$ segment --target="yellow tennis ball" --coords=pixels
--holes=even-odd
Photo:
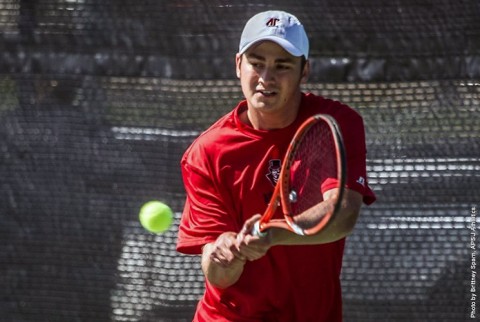
[[[173,212],[169,206],[159,201],[149,201],[142,206],[139,213],[139,219],[142,226],[147,230],[153,233],[161,233],[167,230],[171,226],[173,219]]]

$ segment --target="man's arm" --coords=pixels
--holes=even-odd
[[[359,215],[361,205],[362,205],[363,196],[359,193],[353,190],[345,189],[343,198],[339,212],[331,221],[326,228],[314,235],[308,236],[300,236],[284,229],[271,229],[270,233],[270,241],[272,245],[293,245],[322,244],[336,241],[349,235],[353,230]],[[325,211],[332,211],[334,206],[336,193],[335,190],[330,190],[324,194],[325,201],[323,202]]]
[[[314,235],[308,236],[301,236],[287,230],[278,228],[267,229],[268,235],[262,238],[258,238],[247,234],[242,245],[247,245],[251,246],[260,243],[268,243],[270,247],[277,245],[307,245],[328,243],[336,241],[347,236],[352,232],[357,220],[363,200],[363,196],[359,193],[349,189],[345,189],[339,212],[332,220],[326,228]],[[328,190],[324,195],[324,200],[319,208],[323,211],[332,211],[335,203],[336,189]],[[253,224],[249,221],[246,222],[242,231],[250,231]],[[252,260],[248,255],[247,259]],[[312,214],[315,215],[322,215],[320,214]]]
[[[261,238],[249,234],[255,222],[259,219],[260,215],[255,216],[246,221],[241,233],[227,232],[219,236],[216,241],[205,245],[202,254],[202,269],[206,277],[211,284],[220,288],[226,288],[236,283],[243,272],[244,266],[247,260],[252,261],[260,258],[265,255],[269,248],[276,245],[307,245],[329,243],[345,237],[352,232],[358,217],[363,198],[362,194],[346,188],[339,212],[333,220],[325,229],[314,235],[308,236],[301,236],[284,229],[272,228],[267,230],[267,236]],[[330,211],[334,206],[336,190],[334,189],[324,193],[323,211]]]

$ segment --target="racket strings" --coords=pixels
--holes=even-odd
[[[335,187],[337,180],[337,165],[336,148],[334,138],[330,128],[326,122],[318,121],[311,126],[307,131],[298,146],[294,156],[293,163],[290,175],[290,180],[289,195],[295,194],[295,202],[291,202],[291,214],[294,216],[300,214],[310,208],[323,201],[323,191]]]

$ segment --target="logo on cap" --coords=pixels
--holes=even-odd
[[[277,22],[278,22],[281,20],[277,18],[271,18],[267,21],[266,26],[271,27],[275,27],[277,26]]]

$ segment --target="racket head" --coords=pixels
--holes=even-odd
[[[338,211],[342,200],[346,176],[345,155],[342,137],[338,125],[332,116],[322,114],[316,114],[305,121],[299,128],[292,139],[282,164],[280,175],[267,209],[253,229],[252,234],[262,236],[264,231],[269,228],[275,227],[289,230],[299,235],[312,235],[323,229]],[[295,220],[298,215],[323,201],[323,190],[337,189],[334,210],[326,214],[318,221],[305,226],[298,225]],[[284,219],[272,219],[278,206],[282,207]]]
[[[317,114],[306,120],[297,131],[286,154],[280,177],[280,197],[282,209],[286,223],[290,226],[290,230],[301,235],[311,235],[316,233],[327,226],[331,219],[338,213],[343,195],[346,177],[345,152],[342,138],[338,124],[331,115]],[[299,215],[317,205],[323,201],[323,192],[336,188],[333,210],[325,213],[323,217],[317,218],[298,224],[296,220]]]

